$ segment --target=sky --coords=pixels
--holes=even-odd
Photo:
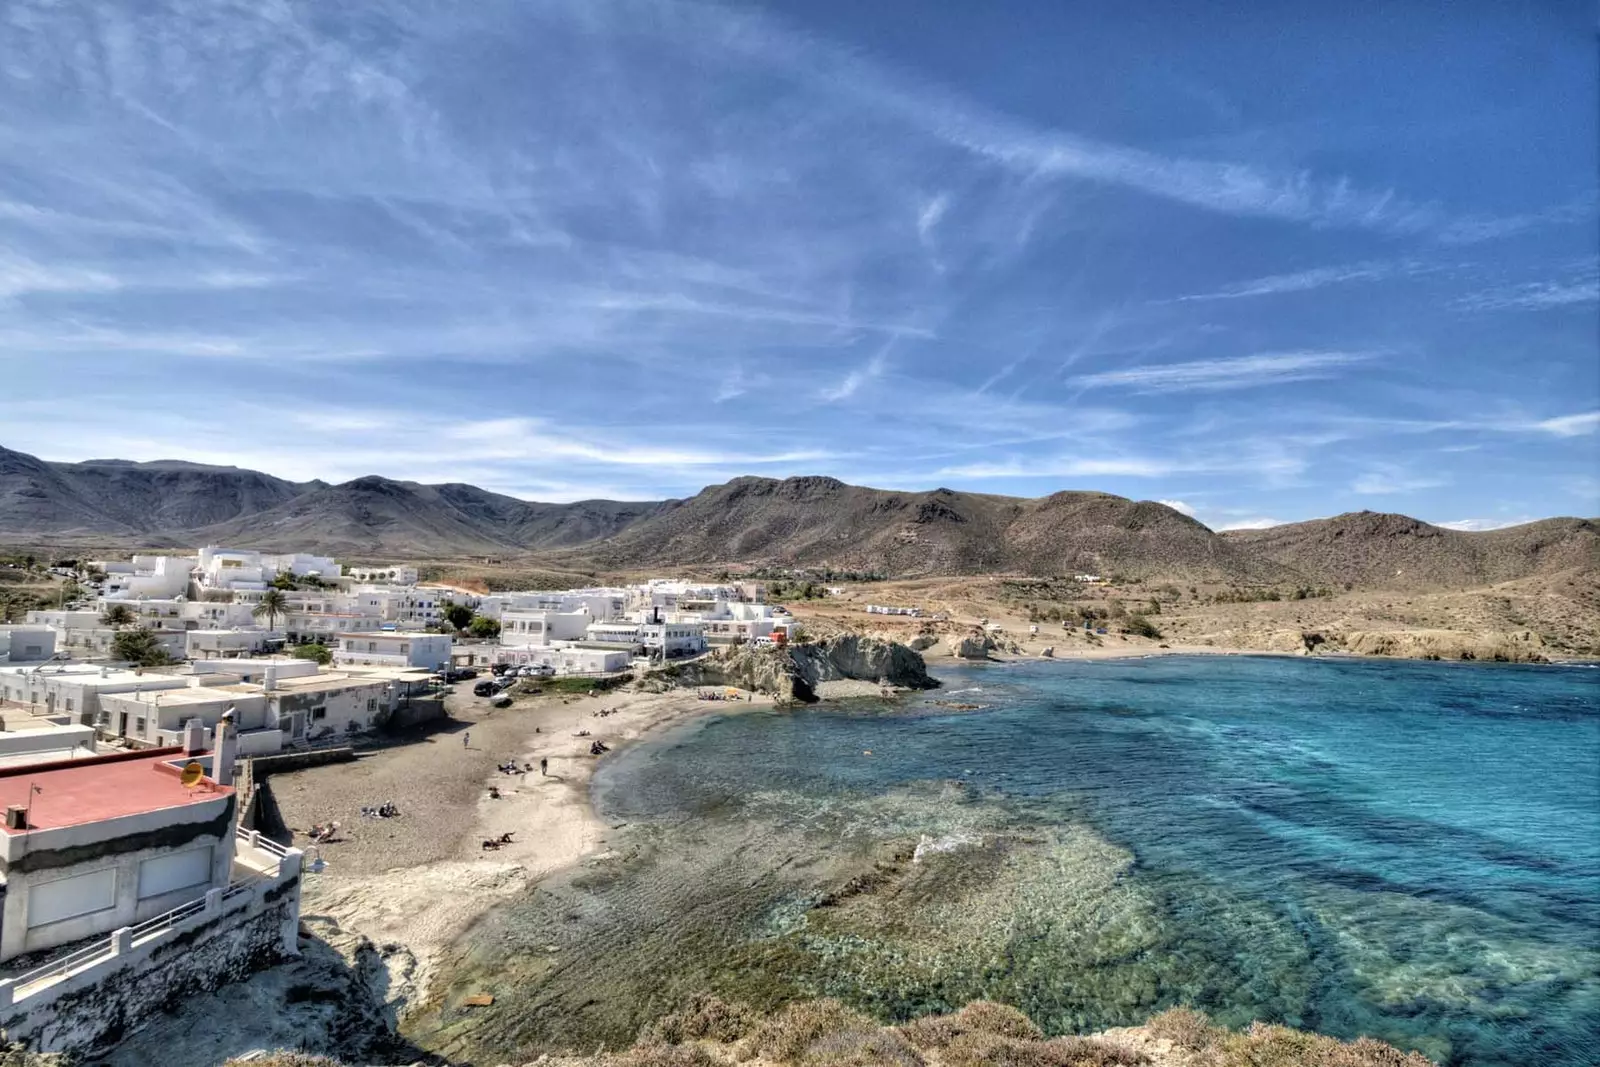
[[[0,444],[55,460],[179,458],[336,482],[372,473],[427,482],[457,481],[536,500],[680,497],[736,476],[816,474],[897,490],[949,488],[1032,496],[1080,488],[1164,501],[1221,530],[1372,508],[1476,530],[1552,515],[1600,514],[1600,105],[1592,5],[1583,2],[1197,5],[1189,2],[683,3],[666,0],[249,0],[2,0],[0,64]]]

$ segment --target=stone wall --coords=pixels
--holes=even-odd
[[[101,1053],[188,998],[244,978],[298,952],[297,939],[300,888],[299,855],[294,853],[277,878],[264,880],[225,899],[221,889],[207,897],[204,908],[164,929],[136,936],[136,930],[121,930],[109,942],[111,952],[53,979],[23,984],[0,983],[0,1029],[6,1041],[21,1042],[35,1052],[60,1052],[85,1061]]]

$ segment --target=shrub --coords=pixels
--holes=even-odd
[[[757,1019],[745,1004],[726,1002],[710,994],[704,993],[695,996],[679,1010],[663,1016],[647,1026],[638,1039],[641,1045],[675,1045],[694,1040],[708,1039],[729,1044],[744,1037],[755,1027]]]
[[[697,1045],[657,1046],[641,1045],[613,1057],[606,1057],[601,1062],[607,1067],[725,1067],[728,1061]]]
[[[1192,1051],[1197,1051],[1210,1046],[1225,1032],[1214,1026],[1208,1016],[1203,1013],[1187,1007],[1175,1007],[1154,1016],[1145,1024],[1154,1037],[1171,1041],[1175,1046]]]
[[[852,1030],[826,1035],[814,1042],[805,1052],[801,1061],[807,1067],[924,1067],[926,1061],[897,1030],[880,1028],[869,1031]]]
[[[1142,614],[1133,614],[1128,617],[1122,628],[1123,632],[1151,639],[1159,639],[1162,635],[1161,631]]]
[[[291,653],[294,658],[312,660],[321,665],[329,665],[332,661],[332,652],[325,646],[319,643],[298,644]]]
[[[958,1037],[970,1033],[987,1033],[1004,1037],[1024,1039],[1042,1039],[1042,1031],[1023,1013],[1011,1006],[978,1000],[952,1014],[922,1017],[900,1027],[901,1031],[916,1046],[926,1049],[945,1048]]]
[[[957,1037],[941,1055],[942,1067],[1118,1067],[1145,1064],[1149,1062],[1144,1055],[1087,1038],[1067,1037],[1046,1041],[1009,1038],[990,1033],[972,1032]]]
[[[776,1015],[762,1023],[755,1033],[752,1042],[754,1052],[780,1062],[798,1062],[807,1049],[824,1037],[852,1032],[869,1032],[879,1028],[873,1020],[832,998],[792,1002]]]
[[[159,643],[153,631],[149,627],[117,632],[111,643],[110,654],[113,659],[127,662],[140,667],[162,666],[172,663],[173,659]]]

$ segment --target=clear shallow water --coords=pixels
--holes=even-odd
[[[723,817],[761,797],[783,797],[787,818],[931,781],[961,779],[971,795],[1026,809],[1041,823],[1083,822],[1135,858],[1115,885],[1137,894],[1107,926],[1121,932],[1090,947],[1064,943],[1048,912],[1079,905],[1042,887],[1003,898],[1028,914],[997,965],[991,961],[950,995],[995,992],[1066,1028],[1129,1022],[1130,1005],[1193,1002],[1236,1024],[1257,1016],[1346,1036],[1369,1033],[1462,1065],[1588,1065],[1600,1058],[1600,670],[1214,656],[965,668],[942,672],[947,688],[931,698],[983,703],[987,710],[951,713],[927,701],[887,715],[880,707],[732,716],[681,729],[608,762],[596,778],[597,804],[611,818],[679,821]],[[895,970],[889,1010],[920,1004],[929,979]],[[841,991],[863,1000],[862,986],[890,972],[861,965]],[[1103,921],[1074,912],[1056,925]]]

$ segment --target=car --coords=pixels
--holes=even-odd
[[[498,683],[488,680],[484,680],[478,682],[473,688],[473,695],[480,697],[487,697],[493,695],[498,689]]]
[[[461,668],[454,671],[455,678],[459,680],[469,680],[476,679],[480,673],[474,668]]]

